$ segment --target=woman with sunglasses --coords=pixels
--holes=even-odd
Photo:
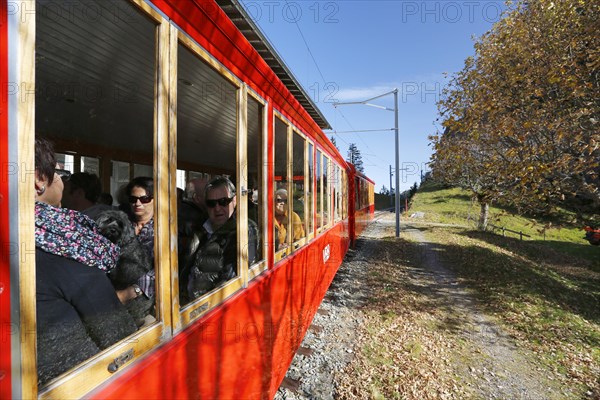
[[[154,266],[154,222],[153,179],[150,177],[136,177],[125,187],[125,193],[127,196],[127,204],[125,208],[127,210],[136,235],[150,257],[150,261]],[[119,297],[124,304],[142,295],[146,298],[141,314],[147,314],[154,305],[155,285],[155,271],[153,269],[138,280],[137,284],[123,290],[117,291]]]
[[[61,177],[55,168],[56,160],[52,145],[46,140],[37,137],[35,144],[35,232],[36,254],[36,294],[38,373],[39,383],[43,384],[73,367],[136,331],[136,325],[117,297],[106,273],[115,267],[118,256],[118,248],[98,232],[95,222],[77,211],[60,208],[64,184]]]
[[[280,188],[275,193],[275,215],[274,222],[276,234],[276,250],[287,247],[288,239],[288,234],[292,235],[291,239],[294,241],[298,240],[304,237],[305,233],[302,221],[298,214],[292,210],[292,232],[288,232],[288,193],[286,189]]]

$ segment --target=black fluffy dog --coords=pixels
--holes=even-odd
[[[120,255],[115,268],[107,274],[116,290],[122,290],[136,283],[138,279],[153,269],[150,257],[137,238],[131,223],[125,213],[121,211],[111,210],[103,212],[96,217],[96,221],[100,233],[112,242],[120,247]],[[139,325],[143,324],[144,317],[150,313],[154,303],[154,299],[141,295],[126,304],[127,309]]]

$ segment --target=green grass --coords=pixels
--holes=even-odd
[[[552,217],[543,218],[524,215],[519,215],[509,208],[491,204],[489,211],[489,224],[502,227],[528,235],[525,240],[538,242],[542,245],[569,255],[581,257],[594,262],[600,272],[600,247],[591,245],[583,238],[585,233],[581,224],[570,222],[574,217],[566,212],[562,212]],[[446,188],[439,184],[432,182],[426,182],[419,190],[413,201],[408,215],[418,211],[425,212],[425,221],[469,226],[474,229],[477,224],[480,213],[480,205],[474,200],[469,192],[458,188]],[[519,238],[518,234],[506,232],[507,237]],[[494,230],[490,225],[489,229],[500,235],[500,230]]]

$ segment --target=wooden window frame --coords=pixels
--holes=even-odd
[[[325,229],[329,229],[333,224],[332,212],[331,201],[331,178],[330,174],[332,169],[332,163],[330,157],[325,153],[323,153],[323,165],[326,166],[326,171],[323,171],[323,176],[326,177],[326,182],[323,186],[323,194],[324,206],[327,205],[327,209],[323,208],[323,213],[324,217],[327,213],[327,223],[322,227]]]
[[[320,234],[325,228],[325,224],[323,224],[323,178],[323,165],[324,155],[323,151],[317,148],[316,150],[315,165],[315,183],[317,190],[316,190],[318,198],[315,198],[316,202],[315,210],[316,220],[320,224],[315,224],[317,234]]]
[[[256,277],[268,269],[268,231],[269,227],[268,216],[269,209],[268,198],[268,180],[269,182],[268,172],[266,169],[268,153],[267,139],[268,135],[268,105],[266,100],[265,100],[250,88],[247,88],[247,96],[258,102],[262,107],[262,113],[261,117],[262,123],[261,140],[262,146],[261,151],[262,165],[261,182],[260,203],[264,206],[259,210],[262,214],[262,221],[264,221],[264,225],[263,229],[259,231],[260,236],[263,260],[256,264],[248,266],[248,282]]]
[[[314,142],[307,137],[306,144],[306,154],[305,158],[306,162],[305,173],[306,187],[310,189],[305,191],[305,205],[311,204],[310,211],[306,209],[307,233],[306,231],[307,243],[314,239],[315,235],[315,190],[316,184],[315,179],[315,147]],[[309,226],[311,230],[308,230]],[[312,166],[311,164],[312,159]]]
[[[15,389],[24,398],[67,398],[82,397],[109,379],[119,374],[122,369],[142,356],[170,336],[171,316],[162,293],[158,297],[157,307],[162,319],[151,325],[143,328],[127,338],[102,351],[58,377],[42,388],[38,390],[37,371],[37,353],[35,261],[34,253],[24,249],[35,249],[34,228],[34,174],[28,173],[18,180],[17,187],[19,198],[18,208],[19,242],[23,244],[19,261],[18,291],[19,299],[21,377],[19,389]],[[35,89],[35,57],[36,35],[35,18],[26,18],[17,23],[17,47],[20,52],[20,60],[15,71],[24,88]],[[24,96],[14,109],[18,119],[16,134],[19,139],[17,153],[20,165],[34,165],[35,122],[34,118],[36,105],[34,96]],[[166,112],[167,97],[165,91],[167,77],[164,58],[156,51],[155,90],[154,104],[156,121],[153,134],[155,146],[165,141],[167,133],[160,116]],[[130,4],[155,24],[155,45],[157,49],[168,39],[169,22],[142,0],[128,0]],[[108,367],[117,357],[130,352],[134,355],[114,373],[108,372]],[[163,212],[157,216],[157,227],[162,230],[158,234],[167,237],[161,228],[168,226]],[[157,198],[157,206],[165,202],[168,197],[166,190],[161,190]],[[157,268],[157,280],[164,280],[168,277],[163,268]],[[155,245],[156,254],[163,254],[166,246]],[[162,165],[155,165],[155,173],[165,168],[166,162]],[[36,4],[32,2],[29,11],[36,13]]]
[[[214,70],[236,88],[237,113],[236,154],[236,174],[239,181],[236,186],[237,208],[237,239],[239,244],[247,241],[247,205],[244,200],[248,194],[242,191],[247,185],[244,168],[246,161],[245,149],[247,134],[247,86],[186,33],[173,27],[176,37],[171,44],[171,80],[177,83],[177,72],[178,48],[180,44]],[[179,301],[178,261],[172,263],[172,308],[175,330],[179,331],[192,323],[246,286],[248,280],[247,249],[238,246],[237,262],[238,270],[238,275],[221,286],[181,307]],[[171,160],[177,160],[176,123],[176,115],[171,118],[170,133],[171,131],[170,156]],[[177,163],[172,161],[170,175],[171,192],[176,194],[176,175]],[[177,247],[174,243],[170,248],[175,249],[171,254],[172,260],[177,260]],[[177,102],[176,84],[171,93],[173,101]],[[173,196],[171,205],[172,209],[176,209],[177,197]],[[176,228],[173,223],[171,237],[177,238]]]
[[[289,178],[292,171],[290,158],[291,150],[290,136],[292,131],[291,122],[277,110],[273,110],[273,154],[275,149],[276,122],[278,118],[286,127],[286,150],[287,154],[286,165],[286,169],[287,179],[285,188],[288,193],[288,200],[290,197],[290,182]],[[277,250],[273,246],[274,252],[274,264],[290,255],[292,251],[291,241],[287,240],[287,245],[285,248]],[[273,193],[273,203],[269,208],[273,215],[273,222],[275,218],[275,190]],[[271,178],[275,185],[275,153],[273,159],[274,166],[273,175]],[[269,228],[273,230],[274,235],[273,239],[275,242],[276,238],[275,239],[274,221],[272,226]],[[288,203],[288,211],[289,209],[290,201]]]
[[[303,165],[304,179],[303,184],[304,214],[304,220],[303,222],[305,227],[307,226],[306,222],[308,218],[306,198],[307,200],[307,179],[306,181],[307,173],[307,136],[300,131],[294,126],[292,126],[292,133],[291,140],[292,148],[290,154],[294,155],[293,147],[294,139],[294,135],[297,134],[303,143],[302,153],[304,157],[302,161]],[[293,174],[294,168],[293,164],[294,160],[292,156],[290,164],[292,174],[291,191],[287,192],[292,194],[288,196],[288,205],[289,213],[293,212],[294,192]],[[292,237],[292,251],[296,251],[308,243],[308,235],[306,229],[305,230],[304,238],[294,241]]]

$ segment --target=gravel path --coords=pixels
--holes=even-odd
[[[404,224],[401,229],[406,238],[418,242],[422,249],[420,262],[410,268],[398,262],[398,267],[407,269],[410,284],[420,286],[424,291],[435,294],[441,304],[447,304],[460,335],[469,347],[469,354],[462,356],[464,362],[454,366],[458,381],[463,382],[475,398],[496,399],[558,399],[566,397],[556,383],[546,378],[546,374],[532,363],[529,356],[516,349],[511,340],[495,322],[492,318],[482,313],[466,289],[457,283],[457,279],[439,260],[432,244],[427,242],[422,232],[414,226]],[[356,250],[350,251],[334,280],[288,372],[286,379],[274,399],[336,399],[336,376],[342,374],[353,358],[358,330],[363,319],[361,308],[369,295],[365,282],[370,265],[386,255],[378,253],[375,239],[394,236],[395,222],[393,213],[381,213],[362,235]]]
[[[373,247],[361,246],[360,239],[356,250],[350,249],[344,261],[332,283],[300,347],[312,349],[312,354],[308,355],[297,353],[289,369],[284,383],[275,396],[276,400],[292,399],[334,400],[336,391],[335,374],[344,374],[344,369],[353,357],[356,333],[363,319],[360,308],[368,296],[366,285],[364,285],[368,271],[368,265],[373,255]],[[385,225],[374,223],[362,235],[379,239],[385,235]],[[299,385],[292,390],[285,386]]]

